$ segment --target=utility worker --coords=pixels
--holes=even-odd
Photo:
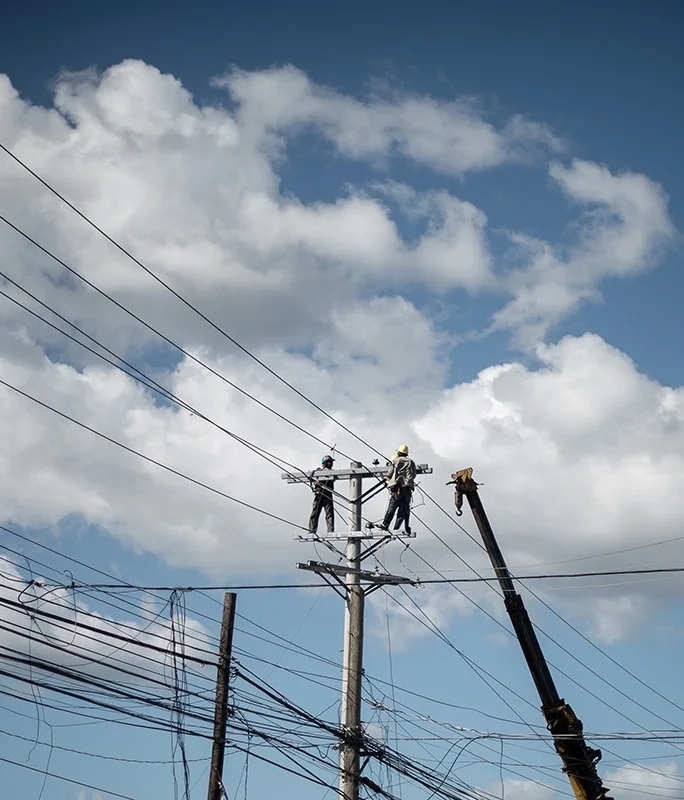
[[[386,481],[390,495],[388,505],[383,522],[378,526],[382,529],[388,530],[395,513],[397,514],[394,530],[398,530],[403,523],[406,533],[410,534],[411,530],[409,526],[410,511],[412,494],[415,486],[416,464],[409,456],[409,447],[404,444],[399,447],[386,476]]]
[[[313,505],[309,521],[309,532],[314,535],[317,531],[319,518],[322,510],[324,509],[328,534],[334,532],[334,509],[333,498],[334,476],[316,477],[317,474],[323,471],[332,469],[334,460],[331,455],[327,455],[321,459],[321,467],[311,472],[309,476],[314,493]]]

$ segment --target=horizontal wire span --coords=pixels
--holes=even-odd
[[[291,583],[212,585],[183,586],[157,585],[85,584],[54,584],[55,588],[85,588],[93,590],[111,590],[168,591],[190,592],[199,591],[227,591],[285,589],[333,588],[325,584],[317,583]],[[581,577],[593,577],[679,573],[684,572],[684,567],[664,567],[651,569],[606,570],[600,571],[569,573],[552,573],[512,576],[513,580],[525,581],[530,580],[571,579]],[[496,583],[500,578],[483,576],[474,578],[415,578],[415,584],[420,585],[478,583]]]

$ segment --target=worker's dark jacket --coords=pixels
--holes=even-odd
[[[334,504],[333,499],[334,477],[330,476],[322,477],[318,477],[326,468],[320,468],[310,472],[310,477],[314,493],[312,509],[309,521],[309,530],[312,534],[316,533],[321,512],[325,510],[326,524],[328,533],[334,533]]]
[[[310,476],[315,494],[323,494],[332,497],[332,494],[334,486],[334,477],[319,477],[317,476],[326,471],[324,468],[319,468],[311,471]]]

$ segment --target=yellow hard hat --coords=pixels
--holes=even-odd
[[[397,454],[407,455],[409,451],[409,447],[405,444],[401,444],[397,450]]]

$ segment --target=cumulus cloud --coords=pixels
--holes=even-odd
[[[5,76],[0,85],[0,134],[3,142],[86,214],[189,299],[250,344],[300,342],[329,321],[331,308],[347,308],[360,296],[425,285],[432,289],[479,288],[492,282],[491,263],[485,239],[486,217],[481,211],[443,191],[424,194],[421,215],[426,232],[410,242],[401,236],[401,209],[394,215],[381,200],[354,188],[335,201],[304,203],[279,191],[278,168],[282,154],[252,129],[249,98],[239,99],[236,111],[197,105],[177,79],[141,62],[129,60],[100,73],[64,73],[57,79],[53,109],[36,108],[20,98]],[[12,221],[94,282],[166,332],[189,341],[207,341],[204,326],[154,281],[5,156],[0,161],[0,197],[11,199]],[[120,316],[56,264],[5,228],[0,233],[13,275],[66,312],[94,326],[127,348],[149,341],[149,333],[121,322]]]
[[[55,83],[54,109],[36,107],[21,99],[5,75],[0,82],[0,137],[15,153],[189,300],[253,347],[270,342],[300,345],[331,322],[331,311],[348,309],[361,297],[415,290],[507,293],[513,299],[494,316],[493,327],[512,330],[517,342],[530,347],[583,300],[596,297],[603,278],[630,275],[648,266],[673,233],[662,189],[640,174],[614,174],[590,162],[552,163],[549,175],[573,201],[591,208],[576,224],[577,244],[565,249],[515,231],[511,236],[524,265],[507,275],[490,256],[485,211],[439,187],[419,191],[409,186],[351,186],[334,200],[305,202],[280,190],[279,169],[287,155],[287,145],[305,124],[350,158],[376,160],[397,153],[417,164],[448,174],[519,160],[536,148],[557,152],[561,143],[541,124],[516,116],[497,130],[471,100],[446,101],[392,94],[363,101],[317,85],[293,66],[251,73],[232,71],[221,82],[231,94],[232,108],[198,104],[176,78],[136,60],[126,60],[102,72],[63,73]],[[0,161],[0,198],[11,199],[12,221],[156,327],[189,343],[210,344],[218,341],[195,316],[5,156]],[[46,300],[107,335],[121,347],[140,349],[151,342],[149,331],[121,322],[120,314],[11,230],[0,230],[9,272]],[[407,223],[420,227],[418,235],[406,236]],[[1,313],[12,317],[17,311],[4,306]]]
[[[655,796],[663,798],[675,798],[681,796],[682,779],[678,772],[677,764],[672,761],[659,764],[657,768],[635,763],[627,764],[617,769],[606,772],[603,782],[613,796],[625,797],[629,800],[649,800]],[[504,796],[510,800],[557,800],[562,793],[545,784],[527,779],[509,779],[504,781]],[[501,785],[493,783],[488,790],[495,795],[501,794]]]
[[[54,665],[100,681],[124,682],[142,688],[151,681],[157,685],[168,680],[169,697],[173,688],[173,652],[193,658],[206,658],[211,647],[209,634],[199,622],[191,618],[185,619],[185,644],[174,644],[174,633],[167,613],[162,616],[163,608],[142,607],[138,619],[117,619],[106,617],[90,608],[68,589],[57,588],[38,575],[33,576],[34,583],[29,586],[26,577],[7,559],[0,557],[0,628],[0,652],[4,658],[32,659]],[[31,668],[19,662],[8,661],[17,675],[31,677]],[[118,637],[125,636],[130,639],[124,650]],[[158,695],[160,689],[152,689]]]
[[[312,126],[321,131],[342,154],[355,159],[383,160],[398,154],[440,172],[455,174],[528,159],[534,154],[563,151],[564,143],[545,126],[516,114],[498,129],[486,119],[472,100],[440,101],[430,97],[388,92],[360,100],[314,83],[300,70],[291,65],[257,72],[245,72],[236,68],[215,82],[225,88],[240,107],[240,119],[253,134],[264,136],[296,127]]]
[[[676,488],[682,481],[683,390],[660,385],[641,374],[627,357],[593,335],[539,345],[549,327],[597,292],[601,280],[645,270],[673,234],[662,189],[645,177],[580,161],[550,166],[551,179],[576,203],[589,210],[576,222],[574,243],[568,248],[514,234],[526,260],[514,272],[504,273],[488,249],[486,212],[443,189],[373,181],[327,200],[307,202],[281,191],[279,171],[292,138],[306,126],[348,158],[389,164],[396,155],[450,176],[560,150],[561,144],[542,124],[515,117],[496,128],[473,103],[391,94],[360,100],[317,85],[293,67],[250,73],[233,71],[223,79],[232,107],[199,106],[177,79],[139,61],[125,61],[105,71],[62,75],[56,83],[54,109],[34,107],[18,96],[7,78],[0,79],[0,139],[193,303],[350,428],[388,454],[403,440],[414,442],[416,455],[436,468],[424,485],[446,506],[452,499],[443,482],[453,470],[472,464],[486,484],[492,517],[507,520],[501,539],[511,564],[538,564],[672,537],[683,510]],[[0,428],[13,459],[1,462],[4,519],[29,525],[53,525],[78,513],[135,548],[218,575],[260,571],[287,572],[302,553],[283,524],[232,504],[78,430],[8,390],[2,390]],[[189,412],[176,410],[4,302],[1,306],[0,374],[4,380],[184,474],[294,521],[306,521],[310,493],[282,482],[274,468]],[[0,190],[14,221],[127,306],[225,376],[328,444],[368,462],[376,456],[242,355],[9,160],[1,158]],[[5,271],[43,300],[149,370],[203,414],[303,469],[317,464],[321,447],[191,360],[161,347],[152,335],[4,228]],[[442,330],[418,298],[454,291],[506,291],[513,299],[495,317],[494,326],[510,330],[538,357],[539,370],[516,363],[490,365],[468,384],[449,385],[454,329]],[[591,622],[607,642],[623,636],[649,612],[651,601],[632,588],[593,604]],[[444,552],[424,534],[420,552],[439,559]],[[420,600],[440,615],[440,592],[425,592]],[[446,522],[428,505],[419,512],[433,528]],[[376,520],[382,513],[381,498],[366,513]],[[466,607],[455,603],[440,619]]]
[[[517,342],[525,346],[534,346],[545,337],[548,330],[571,312],[584,300],[599,299],[599,284],[606,278],[633,275],[653,265],[658,254],[675,234],[667,209],[667,199],[661,187],[642,175],[629,172],[615,175],[606,168],[590,162],[574,160],[568,168],[555,161],[549,169],[550,176],[571,200],[590,209],[575,225],[576,241],[565,249],[517,232],[512,235],[524,265],[510,274],[506,280],[513,299],[494,316],[494,327],[514,330]]]
[[[532,565],[614,550],[665,539],[676,534],[684,509],[678,487],[684,477],[684,390],[662,386],[639,372],[629,358],[593,334],[580,337],[567,337],[557,344],[538,348],[542,368],[534,371],[516,363],[494,366],[482,371],[474,381],[448,389],[428,413],[414,422],[415,431],[450,471],[470,465],[476,467],[476,477],[486,483],[483,491],[492,521],[502,520],[501,544],[511,565]],[[590,607],[596,630],[606,640],[615,640],[643,617],[644,600],[633,586],[622,598],[618,593]]]
[[[395,351],[383,347],[384,330],[398,330],[417,313],[410,306],[377,301],[379,307],[345,338],[343,321],[318,365],[306,355],[269,354],[284,375],[349,426],[389,453],[401,438],[411,442],[417,459],[433,464],[435,475],[421,482],[445,507],[451,505],[451,491],[443,485],[452,471],[471,464],[485,485],[483,496],[510,565],[526,567],[643,545],[676,536],[684,508],[677,487],[684,477],[684,390],[661,386],[638,372],[631,360],[596,336],[570,337],[538,351],[544,366],[535,371],[514,363],[487,368],[474,381],[444,390],[426,414],[424,410],[443,378],[438,361],[424,363],[421,386],[408,381],[395,360],[414,351],[416,360],[436,346],[430,326],[424,324],[421,342],[419,318]],[[71,514],[80,514],[139,549],[159,555],[171,564],[193,566],[217,575],[290,571],[302,548],[292,540],[298,531],[205,491],[115,448],[3,389],[2,435],[14,457],[5,463],[1,497],[6,519],[26,525],[52,525]],[[0,377],[118,440],[189,476],[304,525],[311,497],[305,487],[285,485],[276,469],[193,414],[161,405],[126,376],[104,367],[75,368],[49,361],[35,345],[15,337],[0,360]],[[192,362],[183,362],[167,377],[169,389],[202,413],[300,468],[312,468],[322,448]],[[629,634],[645,617],[650,605],[678,591],[676,584],[665,581],[620,589],[591,589],[562,602],[576,613],[585,614],[601,640],[614,641]],[[375,456],[305,404],[285,404],[278,382],[237,358],[211,362],[220,372],[239,373],[245,388],[319,437],[368,462]],[[421,589],[415,599],[443,623],[454,611],[465,613],[471,605],[460,595]],[[443,566],[445,552],[417,522],[419,554]],[[456,543],[457,532],[430,505],[417,510],[422,519]],[[459,536],[458,551],[481,567],[487,562]],[[425,565],[407,553],[402,564],[425,575]],[[381,516],[382,497],[364,510],[371,519]],[[623,556],[619,564],[638,564],[639,551]],[[492,592],[488,607],[502,613]]]
[[[682,788],[682,778],[678,773],[678,768],[676,762],[666,762],[661,764],[656,768],[638,764],[630,764],[608,773],[605,780],[606,784],[629,800],[647,800],[655,795],[664,798],[675,798],[681,796]]]

